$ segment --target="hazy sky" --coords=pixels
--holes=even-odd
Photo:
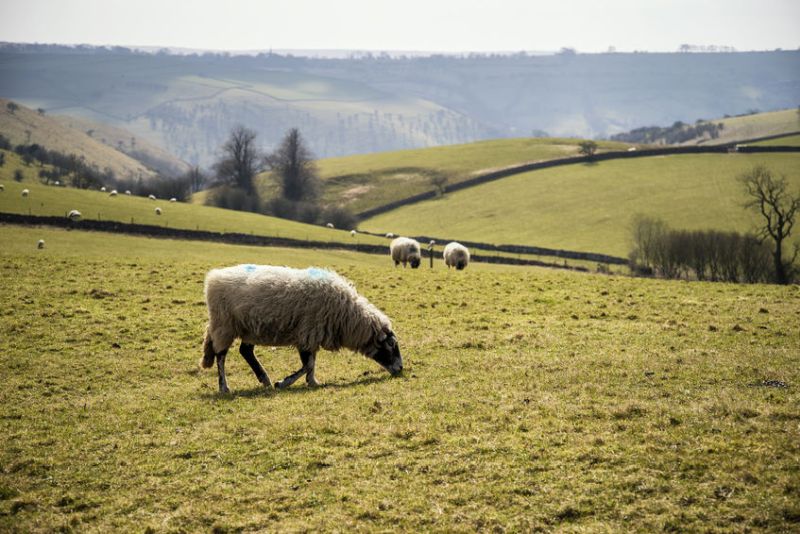
[[[0,41],[77,44],[180,47],[225,50],[282,49],[317,49],[457,51],[544,51],[570,47],[586,52],[603,51],[614,45],[619,51],[675,51],[681,43],[733,46],[740,50],[793,49],[800,47],[800,0],[346,0],[0,0]]]

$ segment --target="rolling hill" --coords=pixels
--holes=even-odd
[[[763,164],[786,177],[797,191],[800,187],[800,154],[703,154],[648,157],[571,165],[521,174],[448,194],[441,198],[400,208],[364,221],[359,226],[370,231],[441,237],[500,244],[511,243],[626,256],[629,251],[629,226],[633,215],[639,213],[662,218],[675,228],[698,229],[708,228],[745,231],[751,229],[756,217],[742,208],[743,196],[735,177],[758,164]]]

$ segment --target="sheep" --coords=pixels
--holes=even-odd
[[[0,192],[2,192],[6,189],[5,188],[3,184],[0,184]]]
[[[45,242],[43,239],[39,239],[41,240],[38,240],[37,247],[39,249],[43,249],[45,246]]]
[[[320,348],[333,351],[346,348],[359,352],[375,361],[394,376],[402,373],[403,365],[399,347],[389,319],[376,307],[358,293],[352,283],[334,272],[313,267],[304,269],[264,265],[240,265],[208,271],[204,288],[209,317],[203,344],[202,368],[211,368],[216,359],[220,394],[229,392],[225,374],[225,357],[235,339],[241,338],[239,351],[265,389],[272,389],[272,383],[254,353],[254,345],[293,346],[298,350],[302,365],[301,369],[274,384],[278,388],[287,388],[303,375],[310,386],[320,385],[315,376],[316,353]]]
[[[162,213],[162,211],[160,207],[156,207],[155,210],[155,214],[157,215],[161,215]]]
[[[82,216],[82,214],[77,210],[72,209],[69,213],[68,212],[67,218],[73,221],[75,221],[79,220]]]
[[[102,186],[100,189],[101,192],[106,192],[106,190],[107,190],[105,186]]]
[[[443,254],[445,263],[449,268],[454,267],[458,270],[462,270],[469,264],[470,258],[470,253],[466,247],[457,242],[450,242],[444,249]]]
[[[390,253],[391,257],[394,262],[396,267],[402,262],[404,269],[409,262],[414,269],[419,267],[421,260],[421,252],[419,243],[414,239],[403,237],[399,237],[390,242]]]
[[[334,225],[332,223],[328,223],[327,222],[326,227],[330,229],[334,229]]]
[[[385,237],[388,239],[394,239],[396,235],[391,232],[387,233],[386,233]]]
[[[156,200],[156,196],[152,194],[148,195],[148,197],[150,200]]]
[[[112,190],[109,194],[110,197],[114,197],[118,195],[118,194],[117,190]]]
[[[132,195],[132,194],[130,190],[126,190],[125,193],[125,195],[129,195],[128,196]]]
[[[28,197],[30,192],[29,191],[28,189],[23,189],[21,192],[22,197]]]
[[[352,231],[351,229],[350,235],[351,233],[351,237],[355,237],[357,234],[357,232],[354,228]]]
[[[173,197],[169,199],[169,202],[173,203],[177,202],[177,199],[174,197]]]

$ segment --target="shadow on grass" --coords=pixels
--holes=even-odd
[[[258,398],[275,397],[289,394],[293,395],[300,394],[310,394],[318,390],[329,390],[344,389],[357,386],[373,384],[404,377],[393,377],[387,373],[373,376],[366,376],[347,382],[341,382],[323,383],[319,386],[315,387],[310,387],[306,385],[302,378],[295,384],[285,389],[275,389],[268,390],[260,386],[239,390],[233,389],[229,394],[221,394],[217,392],[204,392],[200,394],[201,398],[209,400],[232,400],[236,398]]]

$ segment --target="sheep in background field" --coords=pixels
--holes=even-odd
[[[23,189],[21,192],[22,197],[28,197],[30,192],[29,191],[28,189]]]
[[[414,239],[403,237],[398,237],[391,242],[390,247],[390,254],[397,267],[401,262],[405,268],[407,263],[411,263],[411,267],[415,269],[419,267],[421,260],[421,252],[419,243]]]
[[[156,206],[155,211],[156,215],[161,215],[162,213],[162,212],[161,208],[157,207]]]
[[[103,185],[100,189],[101,192],[106,192],[106,187],[104,186]]]
[[[156,196],[152,194],[148,195],[148,197],[150,200],[156,200]]]
[[[374,360],[393,375],[399,374],[403,368],[400,350],[389,319],[377,308],[357,293],[351,282],[333,272],[316,268],[300,269],[272,266],[241,265],[208,271],[205,281],[205,295],[209,316],[204,342],[204,355],[200,363],[203,368],[210,368],[216,359],[220,393],[228,393],[224,366],[227,352],[236,338],[241,338],[240,352],[262,384],[271,389],[271,381],[254,353],[254,345],[293,346],[298,349],[302,365],[301,369],[274,385],[279,388],[286,388],[305,374],[308,385],[319,385],[314,375],[316,354],[320,348],[333,351],[346,348],[359,352]]]
[[[390,233],[386,233],[385,237],[388,239],[392,239],[396,236],[393,233],[389,232]]]
[[[6,189],[5,188],[3,184],[0,184],[0,192],[2,192]]]
[[[334,229],[334,225],[332,223],[328,223],[327,222],[326,227],[330,229]]]
[[[351,230],[350,235],[351,233],[351,237],[355,237],[357,235],[357,231],[355,230]]]
[[[178,201],[177,200],[174,196],[173,198],[171,198],[170,197],[169,202],[173,203]]]
[[[130,196],[132,194],[130,190],[126,190],[125,192],[125,196],[126,195]]]
[[[45,242],[43,239],[39,239],[41,240],[38,240],[37,247],[39,249],[43,249],[45,246]]]
[[[118,195],[118,194],[117,190],[112,190],[109,194],[110,197],[114,197]]]
[[[458,270],[462,270],[469,264],[470,258],[470,254],[467,248],[459,243],[455,242],[450,242],[444,249],[443,254],[445,262],[448,268],[454,267]]]
[[[82,216],[82,214],[77,210],[72,210],[68,213],[67,218],[73,221],[75,221],[79,220]]]

